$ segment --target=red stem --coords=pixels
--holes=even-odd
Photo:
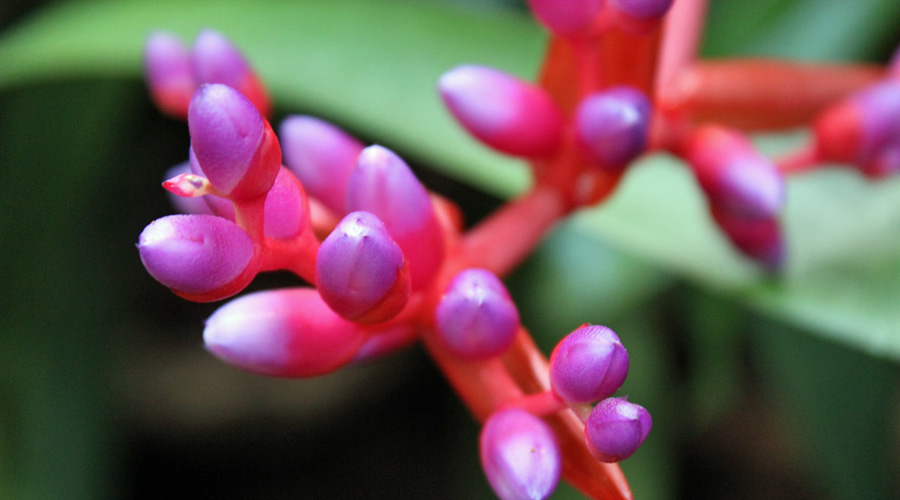
[[[871,84],[884,76],[884,68],[867,65],[827,65],[768,60],[727,60],[712,62],[698,62],[686,68],[669,84],[662,87],[656,103],[664,114],[685,114],[693,122],[715,122],[745,130],[778,129],[806,125],[826,106],[842,96]]]
[[[510,202],[465,234],[457,247],[451,250],[454,272],[471,267],[484,268],[500,276],[507,274],[531,253],[550,228],[567,213],[566,203],[558,191],[550,186],[539,186],[523,196]]]

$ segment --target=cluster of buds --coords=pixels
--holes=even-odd
[[[474,227],[465,228],[457,205],[425,189],[402,158],[384,146],[365,146],[333,124],[307,116],[287,116],[276,135],[268,121],[269,99],[249,65],[224,36],[203,31],[191,52],[174,36],[162,33],[151,36],[145,53],[149,91],[162,111],[187,120],[191,143],[187,162],[175,168],[164,186],[187,214],[164,217],[150,224],[139,237],[138,250],[148,273],[179,295],[192,301],[219,301],[240,292],[260,271],[289,270],[311,286],[258,292],[229,301],[208,319],[203,336],[207,349],[222,360],[255,373],[283,377],[312,377],[381,356],[420,340],[475,417],[484,423],[480,441],[482,462],[489,482],[502,499],[547,498],[562,476],[591,498],[624,499],[632,495],[616,463],[633,454],[650,432],[650,413],[616,394],[628,374],[629,357],[616,334],[607,327],[584,325],[562,339],[548,359],[536,349],[501,278],[524,259],[554,224],[575,210],[604,202],[640,154],[662,150],[683,158],[707,197],[711,217],[735,247],[769,271],[781,270],[787,257],[779,218],[786,199],[785,177],[826,161],[853,162],[869,175],[877,178],[900,168],[900,62],[886,75],[869,68],[830,68],[838,80],[810,102],[784,104],[785,81],[812,83],[812,69],[788,64],[754,61],[706,65],[694,60],[705,3],[701,0],[529,0],[530,9],[550,33],[549,52],[537,84],[492,68],[467,65],[452,69],[439,80],[438,91],[450,113],[474,138],[502,153],[527,159],[535,180],[533,188]],[[744,132],[806,123],[818,117],[813,141],[780,161],[759,154]],[[740,90],[736,76],[763,74],[761,91]],[[847,93],[872,86],[839,102]]]

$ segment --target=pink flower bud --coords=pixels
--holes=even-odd
[[[274,133],[268,123],[245,97],[232,88],[221,84],[204,84],[196,92],[191,102],[188,118],[192,149],[204,174],[217,189],[233,199],[247,199],[262,196],[270,189],[278,173],[281,163],[280,147]]]
[[[530,8],[539,21],[553,33],[564,36],[584,34],[589,31],[594,19],[600,11],[603,5],[603,0],[527,0]]]
[[[209,194],[202,197],[214,214],[235,222],[235,212],[233,203],[229,200],[212,194]],[[189,147],[189,158],[190,172],[196,175],[206,177],[198,161],[194,152],[193,147]]]
[[[203,197],[187,197],[179,196],[169,192],[169,197],[170,201],[177,211],[183,214],[200,214],[213,215],[212,210]],[[180,175],[192,173],[188,162],[185,162],[168,169],[165,174],[165,179],[170,179]]]
[[[746,138],[737,132],[717,126],[707,126],[698,130],[688,143],[685,156],[712,205],[718,209],[728,211],[744,217],[761,218],[772,218],[779,214],[784,203],[785,189],[783,176],[773,163],[757,151]]]
[[[593,161],[602,169],[620,170],[645,150],[647,146],[651,104],[642,93],[630,87],[616,87],[589,96],[580,103],[576,112],[576,131],[578,139]]]
[[[449,350],[463,359],[471,360],[484,359],[499,355],[506,351],[515,339],[519,326],[519,316],[515,306],[502,282],[490,272],[482,269],[468,269],[458,274],[450,284],[435,312],[437,335]]]
[[[320,201],[337,214],[342,215],[346,213],[346,200],[347,186],[351,174],[356,165],[358,157],[364,146],[333,124],[308,116],[290,116],[283,121],[279,130],[286,166],[300,179],[308,193]]]
[[[443,234],[428,193],[403,160],[391,151],[376,145],[365,148],[359,156],[357,166],[351,176],[348,186],[346,208],[350,211],[367,211],[377,216],[384,224],[393,239],[400,247],[409,263],[413,289],[420,289],[430,283],[443,260],[444,250]]]
[[[591,452],[598,460],[605,462],[618,462],[631,456],[644,441],[649,433],[652,426],[652,420],[649,413],[645,408],[629,402],[624,398],[610,398],[600,402],[591,412],[586,423],[585,432],[586,441]]]
[[[555,436],[549,426],[540,419],[519,408],[510,408],[493,414],[486,422],[480,436],[480,450],[482,465],[488,480],[496,494],[503,500],[546,499],[552,494],[558,484],[561,468],[561,454]]]
[[[456,118],[471,134],[491,147],[508,154],[529,157],[544,155],[552,152],[560,144],[563,119],[561,113],[549,95],[542,88],[495,69],[478,66],[460,66],[443,75],[439,83],[439,89],[446,106]]]
[[[144,56],[145,79],[152,98],[157,107],[163,112],[175,118],[184,119],[188,113],[188,107],[192,97],[199,83],[195,80],[190,57],[190,53],[186,46],[175,36],[169,33],[160,32],[149,35],[145,45]]]
[[[817,120],[815,125],[816,143],[819,156],[825,160],[838,162],[853,163],[866,175],[872,177],[882,177],[894,171],[891,150],[900,146],[900,81],[888,79],[860,91],[826,110]]]
[[[711,211],[713,218],[735,247],[744,254],[771,271],[776,272],[783,267],[786,257],[786,250],[778,219],[771,217],[755,218],[738,215],[712,207]]]
[[[368,335],[361,325],[340,318],[325,304],[314,290],[307,288],[298,288],[253,293],[232,301],[217,310],[206,322],[204,341],[207,349],[222,360],[246,370],[260,374],[284,377],[308,377],[329,373],[348,363],[353,357]]]
[[[193,48],[192,58],[193,70],[199,83],[215,83],[224,84],[235,89],[249,99],[263,116],[268,116],[270,109],[269,99],[265,89],[245,58],[229,40],[221,34],[215,31],[207,29],[199,33]]]
[[[223,298],[236,292],[248,283],[252,275],[246,278],[244,273],[254,254],[254,245],[250,237],[238,226],[232,222],[215,216],[205,215],[172,215],[154,221],[143,230],[139,238],[138,247],[141,259],[146,269],[157,281],[179,293],[191,295],[221,295],[214,298]]]
[[[566,336],[555,348],[550,357],[550,377],[552,390],[567,402],[586,403],[597,401],[612,395],[620,388],[627,376],[629,365],[629,356],[617,335],[609,328],[602,326],[585,325]]]
[[[320,246],[316,262],[316,285],[324,301],[341,317],[358,322],[375,323],[390,319],[402,310],[410,296],[410,282],[407,265],[400,247],[392,240],[385,227],[377,217],[368,212],[353,212],[346,216]]]
[[[268,237],[278,239],[290,239],[300,234],[303,229],[311,223],[308,200],[301,184],[288,169],[281,167],[273,185],[267,194],[264,209],[264,234]]]

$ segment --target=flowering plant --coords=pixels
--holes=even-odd
[[[197,39],[191,76],[180,72],[177,43],[147,49],[151,90],[163,109],[188,118],[192,149],[189,170],[174,175],[165,186],[176,195],[205,196],[213,214],[164,218],[145,229],[139,243],[142,260],[152,275],[183,297],[203,301],[228,297],[243,288],[259,270],[288,269],[316,286],[316,290],[261,293],[231,302],[209,318],[205,338],[214,354],[251,370],[273,375],[310,376],[387,353],[421,336],[441,368],[478,417],[487,421],[482,436],[482,459],[491,484],[500,496],[516,498],[516,488],[539,484],[544,496],[561,454],[563,474],[584,491],[599,497],[629,495],[614,466],[580,476],[578,470],[623,457],[588,418],[588,442],[568,441],[582,425],[573,419],[565,431],[552,415],[564,409],[577,417],[579,404],[611,396],[622,380],[582,397],[585,374],[552,363],[567,358],[553,354],[549,374],[551,392],[538,353],[518,325],[518,313],[496,275],[504,275],[530,253],[549,227],[573,210],[595,205],[612,195],[633,159],[648,148],[669,150],[685,159],[709,225],[722,230],[711,245],[731,264],[708,275],[725,288],[776,282],[782,291],[806,285],[803,243],[785,242],[781,216],[785,200],[785,177],[831,161],[857,165],[869,177],[883,177],[895,167],[892,77],[869,67],[817,67],[755,62],[706,64],[693,62],[703,3],[681,1],[667,14],[668,3],[578,2],[580,17],[552,2],[531,2],[531,8],[552,35],[538,86],[484,65],[461,66],[442,76],[439,91],[450,112],[479,140],[502,152],[530,159],[536,187],[472,230],[464,230],[454,206],[424,190],[400,157],[386,147],[363,147],[337,128],[305,117],[284,122],[277,137],[265,118],[270,109],[261,84],[223,41],[208,32]],[[736,128],[782,127],[814,122],[816,133],[793,153],[768,161]],[[507,430],[521,428],[549,457],[525,475],[506,468]],[[634,413],[636,443],[646,438],[642,411],[611,411],[625,400],[608,399],[594,412],[614,421]],[[204,62],[221,56],[229,63],[225,78],[204,76]],[[490,314],[466,312],[473,295],[489,294]],[[312,160],[312,170],[302,170],[303,154],[333,140],[335,145]],[[352,158],[352,173],[332,165],[325,175],[315,169],[343,157]],[[798,98],[783,98],[786,83],[818,91]],[[618,199],[657,200],[625,191],[609,203],[613,214]],[[671,172],[652,171],[667,191]],[[547,417],[554,430],[547,435],[539,418]],[[293,172],[280,167],[279,149]],[[764,287],[753,299],[765,305]],[[739,86],[750,75],[754,84],[749,89]],[[710,239],[686,248],[706,248]],[[633,165],[626,176],[641,175]],[[467,313],[476,318],[461,325]]]

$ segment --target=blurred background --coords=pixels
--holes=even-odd
[[[66,1],[3,0],[0,11],[0,499],[180,499],[493,498],[478,462],[476,425],[419,347],[315,380],[285,381],[249,375],[217,362],[201,346],[202,323],[218,305],[187,303],[145,274],[133,244],[149,221],[173,212],[160,185],[165,169],[185,160],[188,143],[186,124],[162,117],[152,106],[141,81],[140,46],[151,29],[172,30],[190,41],[201,26],[219,29],[242,47],[274,95],[277,123],[288,113],[314,114],[334,121],[366,141],[384,144],[409,159],[427,186],[458,201],[473,223],[528,183],[523,166],[484,149],[459,130],[441,109],[433,85],[440,73],[464,62],[489,64],[530,78],[539,66],[545,36],[520,2],[491,0],[277,1]],[[622,465],[638,499],[900,499],[900,376],[900,186],[896,179],[871,184],[848,170],[817,172],[792,182],[786,224],[792,254],[784,278],[767,280],[736,255],[711,224],[696,186],[672,158],[654,157],[641,162],[608,207],[590,211],[562,225],[508,281],[527,325],[546,352],[567,332],[588,321],[616,329],[631,354],[632,372],[622,392],[652,411],[655,427],[643,449]],[[885,62],[900,41],[900,4],[893,0],[760,0],[753,2],[713,0],[703,52],[708,56],[773,56],[819,61]],[[297,285],[291,276],[276,274],[259,277],[251,290]],[[799,132],[762,137],[763,146],[775,151],[796,142]],[[581,498],[565,485],[553,498]]]

